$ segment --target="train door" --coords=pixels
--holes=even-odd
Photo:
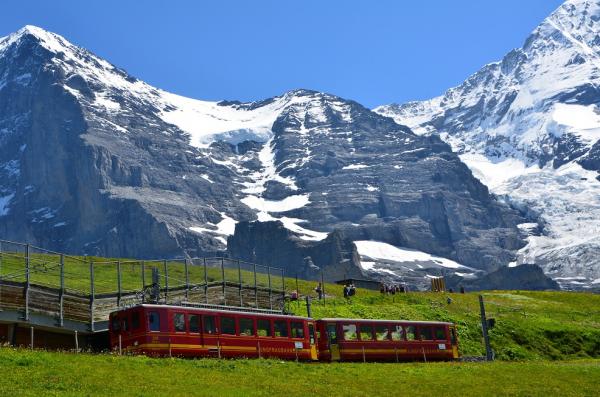
[[[451,326],[450,329],[450,333],[452,349],[452,354],[454,359],[458,359],[459,358],[457,337],[456,326]]]
[[[207,348],[208,354],[214,356],[221,357],[221,349],[220,342],[218,334],[217,317],[213,315],[202,315],[202,335],[201,335],[203,347]]]
[[[315,324],[311,322],[311,323],[308,324],[309,333],[310,351],[310,356],[311,360],[318,360],[316,341],[315,328]]]
[[[118,311],[114,313],[111,313],[110,318],[110,332],[111,348],[115,349],[119,349],[119,337],[121,334],[121,322]],[[122,339],[121,342],[122,344]]]
[[[119,332],[121,344],[122,349],[128,350],[130,343],[131,335],[131,331],[130,320],[129,318],[131,313],[128,311],[124,311],[119,314],[120,328],[120,332]]]
[[[327,335],[328,347],[330,351],[331,357],[331,361],[340,361],[340,353],[338,341],[337,328],[337,323],[327,323],[326,327],[327,331]]]

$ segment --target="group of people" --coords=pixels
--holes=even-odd
[[[389,294],[394,295],[397,293],[404,293],[408,292],[408,288],[406,285],[390,284],[381,283],[380,288],[380,292],[385,295]],[[350,298],[356,294],[356,286],[351,282],[345,285],[343,289],[343,294],[344,298]],[[313,289],[316,293],[319,300],[322,300],[324,297],[324,289],[322,283],[319,282],[317,286]],[[290,300],[294,301],[298,300],[299,296],[297,291],[292,291],[290,295]],[[463,286],[460,286],[460,293],[464,294],[465,290]],[[449,289],[448,292],[453,294],[454,290],[453,289]],[[451,299],[448,297],[448,304],[451,304]]]
[[[391,294],[393,295],[397,293],[403,293],[408,292],[406,287],[404,285],[390,284],[381,283],[380,290],[381,294]]]
[[[355,295],[356,293],[356,288],[354,284],[352,283],[347,283],[344,287],[343,292],[344,298],[350,298],[350,297]]]

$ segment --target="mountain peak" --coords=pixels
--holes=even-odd
[[[29,34],[41,38],[52,33],[40,27],[33,25],[25,25],[25,26],[18,30],[15,34],[20,35]]]
[[[576,47],[583,53],[589,54],[592,48],[596,48],[600,45],[600,41],[597,37],[600,32],[600,0],[568,0],[560,6],[537,27],[532,34],[532,38],[540,36],[558,43]]]
[[[32,25],[27,25],[17,31],[7,36],[0,39],[0,51],[1,51],[9,47],[13,44],[19,42],[26,37],[32,37],[37,41],[45,48],[53,53],[64,52],[73,45],[66,40],[65,38],[59,35],[45,30],[45,29]]]

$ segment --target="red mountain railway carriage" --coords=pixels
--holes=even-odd
[[[438,322],[350,319],[329,318],[317,320],[317,329],[320,336],[318,344],[320,361],[409,361],[414,360],[427,361],[459,359],[455,324],[450,323]]]
[[[455,324],[451,323],[329,318],[319,320],[287,315],[178,306],[143,304],[111,313],[109,322],[110,346],[114,350],[157,356],[206,357],[246,357],[251,358],[266,357],[307,361],[371,361],[450,360],[459,358]]]
[[[111,313],[109,321],[110,345],[113,350],[120,349],[129,352],[158,356],[206,357],[266,357],[309,361],[318,359],[315,332],[315,322],[309,318],[283,315],[163,305],[142,304],[131,308]]]

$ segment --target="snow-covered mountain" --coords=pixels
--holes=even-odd
[[[230,255],[280,267],[309,276],[324,270],[327,279],[353,275],[393,268],[393,274],[437,274],[457,268],[438,265],[442,260],[487,272],[516,260],[515,252],[524,245],[523,232],[516,226],[526,221],[520,212],[495,199],[442,140],[435,136],[422,136],[350,100],[315,91],[295,90],[263,101],[247,103],[233,101],[209,102],[185,98],[154,88],[60,36],[30,25],[0,40],[0,238],[25,241],[59,251],[140,258],[206,254],[228,250]],[[411,253],[406,261],[412,262],[417,250],[435,259],[412,267],[381,259],[360,267],[359,252],[352,241],[377,241]]]
[[[539,216],[539,222],[520,224],[522,231],[530,234],[527,246],[520,251],[517,263],[536,263],[563,285],[577,288],[600,286],[600,141],[600,0],[568,0],[540,24],[526,40],[522,48],[514,49],[500,61],[488,64],[457,87],[450,89],[441,96],[427,101],[381,106],[376,111],[412,128],[418,134],[438,134],[451,145],[473,172],[491,191],[514,205]]]

